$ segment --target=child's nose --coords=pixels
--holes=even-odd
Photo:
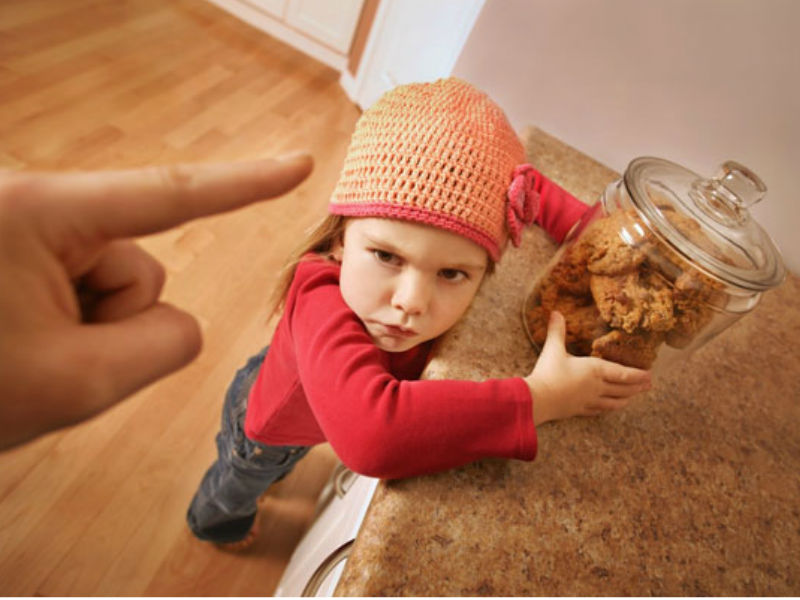
[[[422,274],[419,274],[412,271],[408,271],[399,277],[393,294],[392,301],[393,307],[398,309],[409,315],[418,315],[423,314],[426,310],[431,297],[432,287]]]

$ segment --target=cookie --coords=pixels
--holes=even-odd
[[[619,330],[613,330],[593,341],[591,355],[632,367],[643,369],[649,369],[657,357],[657,350],[663,339],[663,334],[642,332],[634,334],[629,334]]]
[[[688,266],[675,280],[673,297],[677,308],[681,309],[690,304],[702,303],[724,307],[724,302],[727,296],[724,290],[724,284]]]
[[[587,251],[587,244],[576,243],[567,248],[549,274],[549,278],[559,290],[575,296],[588,296],[590,292],[588,262],[590,252]]]
[[[543,306],[537,305],[528,310],[526,314],[526,322],[529,335],[532,341],[541,349],[546,339],[548,327],[549,317],[551,311]]]
[[[640,274],[639,282],[640,288],[639,299],[643,306],[643,314],[640,326],[646,330],[656,332],[666,332],[675,326],[673,295],[672,290],[667,282],[654,271],[645,271]]]
[[[582,241],[584,251],[587,255],[587,269],[594,274],[613,276],[633,272],[643,263],[646,257],[646,253],[641,245],[642,239],[638,240],[639,244],[635,245],[623,239],[619,232],[623,229],[630,230],[633,224],[627,212],[620,212],[606,218],[596,221],[587,231]],[[639,227],[642,232],[646,231],[644,227]]]
[[[666,344],[676,348],[684,348],[690,345],[699,332],[709,324],[713,317],[714,312],[710,305],[721,302],[724,298],[724,294],[721,283],[716,282],[696,271],[692,270],[683,273],[675,280],[673,291],[674,314],[676,321],[675,327],[667,333]]]
[[[533,307],[527,314],[528,330],[533,341],[541,348],[546,340],[549,319],[551,311],[556,310],[564,316],[566,324],[566,333],[565,340],[568,351],[573,354],[585,356],[591,352],[591,343],[597,337],[606,333],[609,329],[601,317],[595,305],[590,303],[590,299],[566,295],[556,296],[553,301]]]
[[[681,309],[676,308],[675,313],[675,326],[666,333],[666,342],[669,346],[679,349],[685,348],[691,344],[701,330],[709,324],[713,317],[714,313],[708,306],[700,303],[684,305]]]
[[[612,327],[621,328],[628,332],[632,332],[638,327],[642,317],[642,305],[634,300],[638,294],[638,273],[635,272],[616,276],[593,275],[590,280],[591,292],[603,320]]]
[[[672,292],[667,284],[660,277],[649,271],[637,272],[616,276],[592,275],[590,283],[593,298],[604,321],[612,327],[631,333],[640,328],[651,331],[667,331],[675,325],[673,311]]]
[[[567,309],[562,308],[558,309],[564,315],[566,324],[566,342],[568,351],[574,355],[586,356],[591,353],[592,342],[609,331],[607,324],[603,321],[597,308],[594,304],[584,306],[573,306]]]
[[[720,261],[726,264],[734,264],[730,257],[723,253],[719,247],[713,243],[711,239],[703,229],[697,220],[685,214],[672,210],[666,210],[661,212],[672,225],[677,230],[696,247],[700,248],[705,252]]]

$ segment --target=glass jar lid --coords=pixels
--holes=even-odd
[[[712,275],[728,283],[750,290],[762,291],[776,286],[782,282],[786,273],[780,253],[769,236],[752,218],[748,207],[762,199],[767,188],[757,175],[744,166],[732,161],[724,162],[715,178],[706,179],[679,165],[666,160],[643,156],[632,161],[626,170],[623,181],[635,206],[650,228],[693,264]]]

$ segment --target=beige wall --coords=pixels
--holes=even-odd
[[[488,91],[504,108],[517,129],[533,123],[618,171],[635,156],[650,155],[670,159],[708,176],[726,159],[738,160],[755,170],[769,186],[768,196],[754,211],[755,217],[779,245],[789,268],[800,274],[800,24],[800,0],[488,0],[453,71]]]

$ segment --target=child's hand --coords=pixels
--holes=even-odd
[[[592,416],[625,407],[630,397],[651,388],[651,377],[648,371],[624,366],[595,357],[577,357],[567,353],[565,347],[565,320],[560,313],[552,311],[546,341],[534,370],[526,379],[533,397],[534,424],[538,425],[544,422],[578,416]]]

